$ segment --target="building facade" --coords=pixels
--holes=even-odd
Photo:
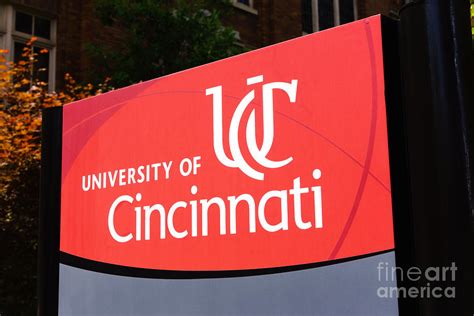
[[[393,17],[397,17],[400,4],[399,0],[288,0],[284,1],[268,0],[234,0],[234,13],[224,22],[239,32],[239,38],[244,45],[253,48],[258,48],[286,40],[346,23],[362,18],[378,14],[382,14]]]
[[[94,13],[94,0],[0,0],[0,48],[9,50],[9,60],[18,59],[25,44],[32,36],[36,36],[35,49],[47,48],[49,53],[40,55],[37,67],[49,69],[40,75],[43,80],[48,82],[51,89],[59,86],[65,73],[70,73],[78,79],[82,79],[83,74],[94,68],[87,51],[87,45],[101,43],[113,44],[122,41],[124,31],[117,27],[104,27]],[[233,5],[231,13],[225,16],[223,23],[237,30],[238,44],[251,49],[265,46],[369,16],[380,13],[391,16],[398,14],[399,0],[288,0],[284,1],[268,0],[231,0]]]

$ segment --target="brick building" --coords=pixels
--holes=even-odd
[[[261,47],[297,37],[304,34],[322,30],[362,18],[381,13],[388,16],[397,17],[399,8],[399,0],[287,0],[283,1],[271,0],[234,0],[234,12],[225,23],[235,28],[239,33],[241,42],[245,45],[254,48]]]
[[[22,47],[31,36],[37,36],[36,47],[49,49],[49,53],[40,58],[38,66],[49,68],[48,73],[43,73],[43,79],[48,81],[52,88],[59,84],[58,79],[68,72],[80,79],[81,75],[93,68],[85,48],[91,43],[106,42],[110,44],[121,41],[123,31],[113,27],[104,27],[93,13],[94,0],[0,0],[0,47],[10,49],[9,57],[12,61],[20,56]],[[251,48],[261,47],[348,22],[364,17],[380,13],[392,15],[397,13],[399,0],[247,0],[233,0],[233,12],[225,17],[224,24],[231,26],[237,31],[239,44]]]

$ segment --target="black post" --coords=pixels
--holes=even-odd
[[[455,298],[435,297],[413,299],[421,315],[472,315],[472,254],[473,250],[471,230],[473,210],[472,181],[472,112],[472,105],[471,42],[468,0],[428,0],[424,1],[406,1],[400,12],[400,44],[402,100],[406,133],[406,149],[410,194],[410,226],[414,229],[405,233],[411,234],[412,246],[411,256],[404,266],[416,266],[424,270],[430,267],[449,267],[454,263],[457,269],[453,281],[450,269],[447,280],[440,282],[430,282],[431,287],[455,287]],[[425,280],[411,283],[419,288],[427,285]]]
[[[39,257],[38,272],[38,315],[58,315],[59,255],[60,204],[61,188],[62,122],[62,107],[43,109],[42,116],[42,134],[41,138],[42,144],[41,177],[39,229],[39,249],[38,253]]]

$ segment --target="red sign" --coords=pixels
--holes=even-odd
[[[394,248],[393,235],[380,17],[375,17],[307,36],[70,104],[64,107],[61,221],[60,251],[91,260],[130,267],[166,270],[208,271],[280,267],[319,262],[373,253]]]

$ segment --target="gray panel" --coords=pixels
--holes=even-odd
[[[365,315],[398,315],[397,299],[378,298],[377,289],[381,286],[396,286],[395,282],[379,282],[377,267],[380,261],[393,266],[395,261],[393,251],[382,255],[311,269],[259,276],[231,278],[171,280],[125,277],[93,272],[60,264],[60,278],[59,315],[66,315]]]

